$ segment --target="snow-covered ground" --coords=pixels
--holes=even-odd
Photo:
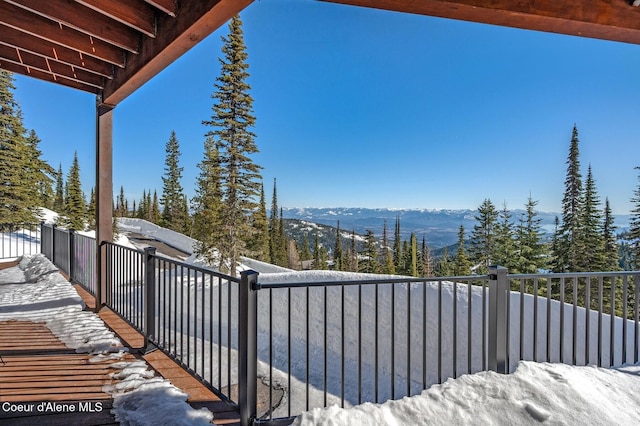
[[[72,286],[58,273],[56,268],[42,255],[24,256],[18,266],[0,271],[0,321],[15,320],[25,320],[43,323],[66,345],[80,353],[88,353],[92,355],[91,361],[98,362],[107,358],[116,360],[122,359],[125,353],[122,344],[93,312],[83,311],[84,303]],[[118,421],[130,425],[155,425],[159,424],[192,425],[208,425],[213,417],[211,412],[205,409],[195,410],[186,403],[187,395],[166,380],[158,376],[142,361],[123,361],[111,365],[119,371],[112,376],[121,381],[114,385],[105,386],[103,390],[114,397],[113,411]]]
[[[552,425],[640,425],[640,366],[627,366],[614,369],[607,369],[590,366],[584,367],[522,361],[514,373],[503,375],[493,372],[481,372],[452,379],[423,391],[421,395],[378,404],[367,403],[351,408],[342,409],[336,406],[305,412],[295,420],[294,425],[358,425],[362,426],[397,425],[537,425],[542,423]]]

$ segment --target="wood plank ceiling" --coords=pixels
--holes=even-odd
[[[103,103],[115,105],[205,37],[218,28],[254,0],[0,0],[0,68],[100,95]]]
[[[640,0],[320,0],[328,2],[448,18],[519,28],[623,42],[636,44],[640,44],[640,7]]]
[[[252,2],[254,0],[0,0],[0,68],[97,94],[104,104],[115,105]],[[442,17],[640,44],[640,8],[632,6],[640,0],[395,0],[322,0],[330,2]]]

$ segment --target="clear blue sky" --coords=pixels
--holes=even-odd
[[[523,207],[530,192],[542,211],[560,211],[569,143],[574,122],[579,127],[583,173],[591,162],[600,198],[609,197],[614,213],[627,214],[637,181],[635,166],[640,166],[640,46],[302,0],[258,0],[242,13],[249,60],[259,153],[254,159],[261,167],[268,199],[276,176],[280,204],[287,207],[477,208],[485,197],[514,209]],[[225,25],[115,108],[114,120],[114,193],[123,185],[129,199],[139,199],[145,187],[161,191],[166,142],[174,129],[182,148],[183,188],[192,196],[206,130],[201,121],[210,118],[214,79],[219,73],[220,37],[228,32]],[[87,194],[94,182],[95,102],[94,96],[18,75],[16,96],[22,108],[26,126],[38,131],[45,160],[67,172],[75,149],[79,154],[82,178]]]

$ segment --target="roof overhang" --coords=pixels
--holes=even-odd
[[[252,0],[52,0],[0,0],[0,68],[100,95],[102,103],[113,105],[117,104],[252,2]]]
[[[529,0],[525,1],[519,0],[320,0],[329,2],[440,17],[555,33],[630,43],[640,44],[640,8],[636,7],[640,1],[614,0]]]

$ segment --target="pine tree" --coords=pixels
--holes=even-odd
[[[458,246],[456,254],[453,261],[453,275],[458,276],[469,275],[470,273],[471,264],[466,254],[465,247],[465,233],[464,226],[460,224],[458,235]]]
[[[452,275],[452,269],[451,260],[448,252],[448,248],[445,247],[441,256],[438,262],[436,270],[438,276],[444,277]]]
[[[601,211],[599,208],[600,201],[596,189],[591,166],[589,164],[587,175],[584,186],[583,205],[580,215],[580,240],[584,249],[578,255],[578,263],[579,271],[601,271],[604,263],[604,255],[603,250],[604,246],[602,229],[603,221]]]
[[[204,153],[202,161],[196,166],[201,170],[196,180],[195,195],[192,200],[193,219],[192,236],[197,242],[194,247],[195,253],[202,257],[210,264],[223,261],[217,252],[224,243],[224,236],[221,232],[222,227],[221,222],[222,196],[220,163],[218,153],[212,139],[207,138],[204,143]],[[220,262],[216,266],[221,267]]]
[[[66,179],[65,208],[64,215],[65,213],[64,225],[72,229],[81,230],[85,229],[87,220],[85,200],[82,192],[80,178],[80,170],[77,151],[74,154],[74,158]]]
[[[278,256],[279,250],[278,246],[279,240],[278,234],[279,226],[278,213],[277,188],[277,182],[275,177],[274,182],[270,214],[269,223],[269,245],[270,263],[277,265],[278,263]]]
[[[121,186],[118,198],[117,197],[115,216],[120,217],[126,217],[127,215],[126,201],[125,198],[124,190],[123,186]]]
[[[312,256],[309,247],[309,242],[307,233],[303,233],[303,238],[301,244],[300,256],[302,261],[307,261],[312,259]]]
[[[525,207],[525,213],[520,219],[516,233],[517,237],[515,242],[517,257],[514,267],[516,273],[532,274],[539,273],[539,269],[544,267],[545,259],[544,246],[541,241],[542,237],[541,232],[541,219],[538,218],[535,209],[537,202],[533,200],[530,195],[528,201]]]
[[[278,243],[277,245],[279,249],[278,257],[279,261],[278,265],[280,266],[287,267],[289,263],[288,260],[289,256],[288,255],[288,239],[285,232],[285,223],[283,215],[283,211],[280,207],[280,212],[278,228]]]
[[[268,262],[269,260],[269,247],[270,243],[269,232],[269,223],[266,211],[266,203],[264,189],[263,185],[261,183],[260,195],[260,199],[258,207],[253,213],[251,222],[255,232],[248,247],[250,255],[261,261]],[[308,253],[308,243],[307,246],[303,248],[303,254],[305,248]]]
[[[421,259],[420,266],[420,274],[424,277],[430,277],[434,275],[434,267],[430,249],[426,243],[426,236],[423,235],[422,243],[421,248],[420,255]]]
[[[64,176],[61,163],[55,176],[56,177],[55,190],[55,196],[53,204],[53,210],[61,215],[64,211]]]
[[[160,213],[159,200],[157,195],[157,191],[154,190],[153,200],[150,203],[150,190],[147,194],[147,205],[149,206],[148,219],[151,222],[157,224],[160,222],[161,215]]]
[[[211,119],[202,123],[215,128],[206,135],[215,139],[218,148],[222,174],[222,181],[225,207],[222,216],[223,229],[228,243],[223,256],[229,259],[231,275],[235,275],[237,261],[246,251],[246,243],[252,235],[250,215],[258,206],[256,200],[260,190],[260,168],[249,156],[258,152],[255,142],[255,134],[250,130],[255,124],[253,113],[253,100],[249,93],[250,87],[246,81],[249,76],[246,50],[240,17],[236,15],[230,21],[228,38],[223,37],[222,58],[220,59],[221,73],[215,85],[215,91],[211,98],[215,99]]]
[[[338,271],[344,270],[344,258],[342,246],[342,241],[340,227],[340,223],[341,222],[337,221],[336,234],[336,240],[334,248],[334,255],[333,253],[334,261],[334,269]]]
[[[346,270],[353,272],[358,272],[358,254],[356,242],[356,237],[355,230],[352,230],[350,240],[350,247],[348,251],[347,257],[347,261]]]
[[[313,267],[315,270],[325,269],[321,267],[321,253],[319,241],[318,234],[319,233],[315,232],[314,237],[313,259],[314,262]]]
[[[602,268],[605,271],[615,271],[620,269],[619,264],[619,246],[616,239],[616,228],[614,224],[614,219],[608,198],[605,198],[605,206],[603,214],[603,252],[604,256]]]
[[[180,182],[182,175],[183,167],[179,167],[180,149],[179,142],[174,131],[172,131],[165,149],[166,155],[165,160],[164,175],[162,176],[163,186],[162,196],[160,201],[163,206],[161,221],[161,225],[166,228],[179,232],[184,232],[187,212],[185,210],[183,189]]]
[[[87,230],[96,230],[96,201],[95,190],[93,186],[91,189],[89,203],[87,209],[87,215],[88,221]]]
[[[42,154],[38,146],[41,141],[34,130],[31,130],[26,140],[28,157],[27,161],[28,167],[27,174],[30,178],[29,186],[37,192],[33,195],[37,198],[37,205],[43,207],[52,209],[53,192],[52,185],[55,174],[55,170],[45,161],[41,157]]]
[[[631,199],[633,206],[631,213],[629,235],[631,254],[631,260],[633,269],[636,270],[640,269],[640,172],[638,176],[639,183],[634,191],[634,195]],[[640,171],[640,167],[635,167],[635,169]]]
[[[514,268],[515,249],[514,242],[514,231],[513,224],[511,220],[513,214],[508,210],[506,202],[505,204],[504,202],[502,210],[499,211],[495,229],[494,246],[494,258],[492,263],[511,269]]]
[[[147,203],[147,196],[146,189],[143,189],[143,194],[141,199],[138,205],[138,209],[136,215],[137,218],[142,219],[148,220],[148,209],[149,207]]]
[[[414,277],[418,277],[418,258],[417,239],[415,233],[412,232],[410,236],[409,245],[409,250],[410,254],[409,261],[409,275]]]
[[[22,116],[19,105],[14,99],[12,91],[14,87],[12,73],[0,69],[0,218],[3,223],[15,224],[36,222],[36,210],[38,200],[34,193],[33,183],[35,179],[28,174],[31,169],[29,162],[32,156],[27,145],[26,131],[23,125]]]
[[[581,236],[581,214],[584,202],[583,198],[582,177],[580,172],[579,151],[579,141],[577,128],[574,124],[567,163],[567,172],[565,182],[565,190],[562,202],[562,224],[559,231],[557,250],[559,251],[554,254],[555,261],[554,272],[569,272],[578,271],[580,267],[579,262],[579,258],[581,254],[585,249]]]
[[[475,217],[478,224],[474,226],[471,237],[470,246],[471,259],[474,264],[479,266],[478,272],[482,273],[486,273],[490,264],[494,262],[495,252],[494,244],[496,223],[498,216],[498,212],[490,199],[485,199],[482,204],[478,207],[478,213]]]
[[[378,259],[379,255],[377,246],[377,242],[374,235],[373,231],[367,229],[365,235],[364,258],[362,262],[361,261],[362,266],[360,269],[361,272],[372,273],[380,273],[381,267],[380,263]]]
[[[401,235],[400,218],[398,215],[396,218],[394,232],[393,257],[394,268],[397,273],[401,273],[404,269],[402,248]]]
[[[287,250],[287,267],[291,269],[297,270],[301,269],[300,257],[296,241],[292,239],[288,240],[286,244]]]
[[[383,223],[383,229],[382,252],[382,272],[386,274],[395,274],[395,266],[393,260],[393,256],[389,247],[387,224],[386,218]]]

